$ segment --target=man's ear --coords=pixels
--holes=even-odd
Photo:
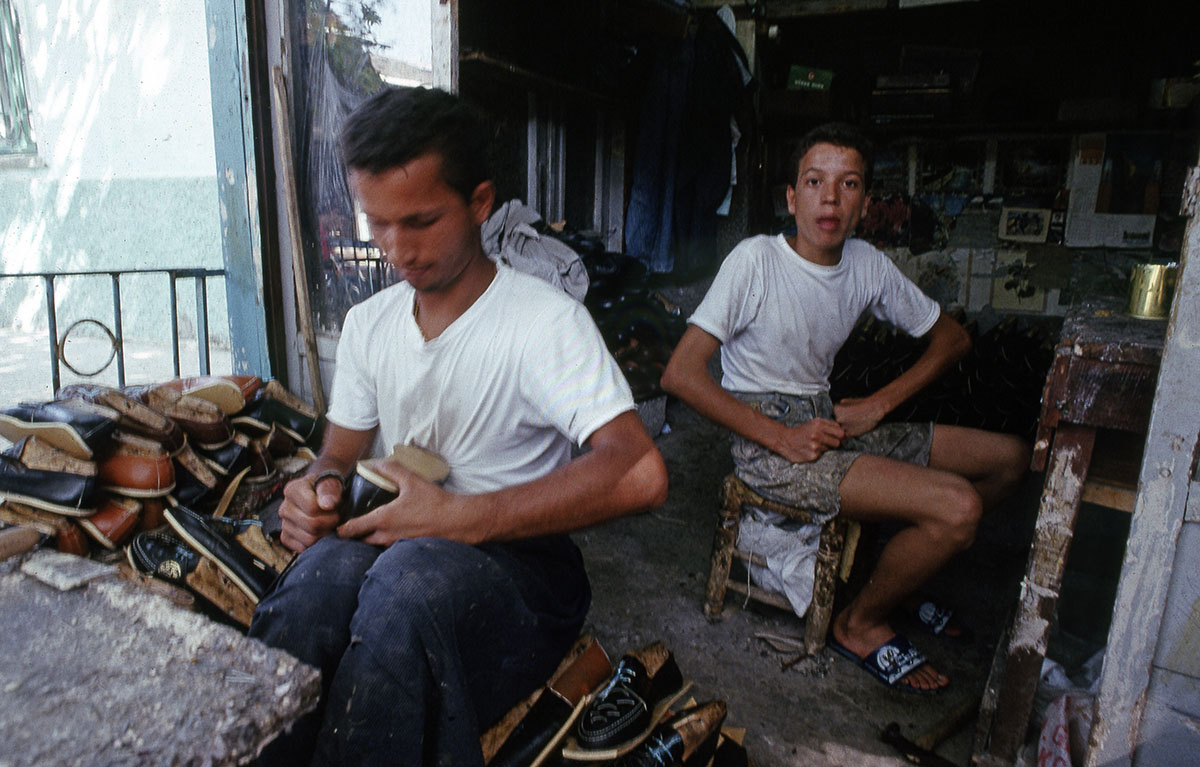
[[[795,215],[795,186],[789,184],[786,189],[786,195],[787,207],[789,214]]]
[[[496,191],[494,183],[490,180],[479,183],[473,191],[468,204],[471,209],[472,217],[475,224],[481,225],[490,217],[494,203]]]
[[[872,196],[870,192],[867,192],[863,200],[861,209],[860,214],[860,219],[866,216],[869,206],[872,201]]]

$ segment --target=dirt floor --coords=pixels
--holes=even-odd
[[[723,619],[710,623],[701,612],[722,477],[732,469],[726,433],[675,400],[667,400],[666,429],[656,440],[666,460],[671,482],[669,501],[661,508],[576,534],[593,581],[594,603],[588,625],[615,661],[624,652],[661,639],[673,650],[696,699],[724,698],[728,705],[727,725],[745,729],[746,750],[757,765],[844,765],[848,767],[909,764],[879,736],[892,721],[912,740],[982,692],[998,638],[1007,624],[1024,568],[1043,475],[1031,473],[1020,493],[985,519],[975,544],[928,584],[924,592],[954,607],[975,635],[970,642],[924,635],[910,625],[896,623],[952,681],[950,688],[934,697],[887,689],[829,648],[786,669],[782,666],[795,654],[777,651],[756,633],[802,635],[804,622],[790,613],[743,602],[737,594],[728,594]],[[1104,645],[1128,516],[1085,506],[1064,584],[1059,624],[1052,637],[1049,653],[1071,673]],[[975,716],[937,750],[955,764],[967,765],[974,741]],[[874,549],[861,547],[855,568],[869,568]],[[885,540],[888,531],[880,530],[876,540]]]

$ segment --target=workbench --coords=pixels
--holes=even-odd
[[[1045,386],[1032,460],[1032,470],[1046,472],[1032,543],[1011,628],[997,650],[983,695],[972,763],[984,767],[1014,764],[1025,738],[1054,618],[1080,503],[1087,502],[1133,512],[1142,445],[1150,417],[1164,343],[1166,321],[1136,319],[1123,314],[1116,301],[1094,301],[1074,307],[1065,319]]]

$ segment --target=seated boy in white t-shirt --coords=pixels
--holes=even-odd
[[[840,513],[853,520],[898,522],[906,525],[888,541],[866,586],[833,620],[829,644],[886,683],[915,691],[937,691],[950,683],[887,620],[896,608],[912,606],[915,591],[954,555],[972,544],[982,512],[1013,492],[1028,464],[1028,447],[1014,436],[949,425],[881,423],[884,417],[954,365],[969,350],[970,338],[963,328],[900,272],[886,256],[862,240],[849,239],[870,201],[872,153],[869,141],[853,126],[831,123],[809,131],[792,156],[794,183],[787,188],[788,207],[797,224],[794,236],[756,236],[743,241],[728,256],[675,351],[661,381],[665,389],[734,434],[733,455],[738,476],[765,496],[802,507],[820,521]],[[870,396],[831,402],[828,391],[834,357],[865,310],[930,343],[912,367]],[[744,521],[742,535],[756,535],[756,550],[767,552],[770,572],[755,573],[786,593],[799,614],[806,609],[811,591],[811,555],[818,527],[759,513]],[[720,386],[707,371],[708,361],[720,348],[723,375]],[[943,630],[948,620],[943,613],[929,618],[932,628]]]

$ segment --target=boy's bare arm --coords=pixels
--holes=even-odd
[[[943,312],[928,333],[929,345],[913,366],[875,393],[863,398],[847,398],[834,403],[835,419],[845,428],[847,436],[856,436],[871,430],[880,423],[885,416],[939,377],[970,350],[970,337],[962,326]]]
[[[627,411],[601,427],[587,441],[588,451],[545,476],[523,484],[486,493],[468,495],[449,492],[396,465],[379,467],[399,488],[397,499],[364,515],[347,521],[337,529],[340,537],[359,538],[374,545],[388,545],[401,538],[436,537],[472,544],[509,540],[573,531],[639,510],[661,505],[666,499],[667,473],[659,452],[635,412]]]
[[[681,399],[703,416],[745,438],[753,441],[794,462],[800,463],[813,461],[827,450],[838,447],[844,437],[844,429],[832,420],[817,418],[795,427],[787,427],[763,415],[739,400],[720,386],[708,372],[708,362],[720,347],[719,339],[691,324],[673,353],[662,378],[662,386],[668,392]]]

